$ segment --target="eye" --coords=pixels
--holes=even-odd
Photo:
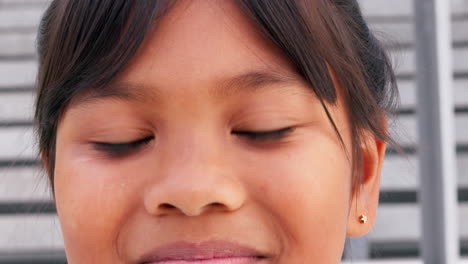
[[[233,133],[237,135],[242,136],[254,141],[267,141],[278,140],[282,139],[287,136],[292,132],[294,131],[294,127],[287,127],[282,129],[267,131],[234,131]]]
[[[148,137],[129,142],[118,143],[98,142],[93,142],[93,144],[96,150],[110,154],[113,156],[122,156],[136,150],[150,142],[153,138],[153,136],[149,137]]]

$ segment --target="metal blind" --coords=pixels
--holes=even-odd
[[[37,27],[41,15],[49,1],[45,0],[0,0],[0,263],[66,263],[59,225],[50,197],[45,175],[40,170],[32,130],[32,106],[34,99],[33,85],[37,66],[34,44]],[[417,147],[418,138],[416,106],[416,69],[414,15],[413,0],[359,0],[366,18],[372,28],[388,47],[395,62],[402,103],[391,127],[393,134],[408,153],[408,157],[402,157],[393,150],[388,150],[383,170],[380,204],[376,225],[372,232],[364,238],[352,240],[346,247],[345,260],[366,260],[401,259],[402,263],[406,258],[420,259],[421,226],[422,216],[418,199],[418,192],[420,184]],[[468,256],[468,224],[468,198],[468,0],[452,0],[452,31],[454,80],[453,87],[455,106],[455,131],[459,218],[460,252],[462,256]],[[388,263],[400,263],[393,260]]]

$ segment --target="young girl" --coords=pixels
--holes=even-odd
[[[41,155],[52,187],[69,263],[175,264],[180,263],[340,263],[346,236],[363,236],[373,227],[378,202],[380,174],[388,137],[387,115],[395,104],[397,92],[390,63],[382,48],[365,23],[356,0],[182,0],[176,1],[130,0],[56,0],[51,3],[42,20],[38,40],[39,63],[38,94],[35,117]]]

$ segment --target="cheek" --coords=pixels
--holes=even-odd
[[[346,234],[351,180],[351,172],[350,165],[340,146],[325,140],[318,141],[305,141],[299,146],[290,149],[286,152],[271,155],[265,158],[259,157],[251,160],[252,164],[256,164],[257,176],[252,178],[250,194],[257,194],[256,199],[269,211],[273,213],[277,226],[281,229],[287,243],[284,247],[290,258],[298,257],[298,263],[307,259],[311,261],[319,261],[325,259],[332,259],[341,255]]]
[[[135,188],[127,176],[138,174],[138,169],[122,166],[115,167],[109,166],[99,166],[90,161],[80,160],[58,147],[55,171],[55,194],[57,210],[59,216],[68,258],[91,263],[96,260],[85,258],[91,258],[99,256],[99,262],[104,260],[116,263],[116,249],[112,247],[118,239],[119,231],[128,219],[127,218],[136,207],[138,197],[135,192],[130,191]]]

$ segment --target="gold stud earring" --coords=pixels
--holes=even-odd
[[[359,217],[359,221],[361,224],[365,224],[366,223],[368,219],[366,215],[362,215]]]

